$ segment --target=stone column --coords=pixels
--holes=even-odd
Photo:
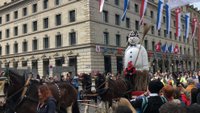
[[[64,56],[65,64],[64,62],[63,66],[69,66],[69,57],[68,56]]]
[[[13,61],[10,61],[9,64],[9,68],[13,68],[14,66],[13,65]]]
[[[28,60],[27,63],[27,67],[31,69],[32,69],[32,60]]]
[[[18,63],[18,68],[22,68],[22,62],[21,59]]]
[[[113,56],[111,56],[111,60],[112,74],[114,74],[114,76],[117,72],[117,60],[116,56],[111,55]]]
[[[38,61],[38,73],[40,76],[40,77],[44,76],[43,73],[44,69],[43,71],[43,59],[38,59],[37,63]]]

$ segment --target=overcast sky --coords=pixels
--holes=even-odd
[[[194,3],[194,6],[198,8],[200,11],[200,2],[196,3]]]

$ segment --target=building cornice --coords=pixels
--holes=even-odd
[[[26,0],[14,0],[8,3],[4,2],[7,3],[1,6],[0,7],[0,12],[2,10],[10,7],[20,3]]]

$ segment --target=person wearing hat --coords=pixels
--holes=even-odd
[[[164,87],[163,83],[159,80],[152,80],[154,81],[150,81],[150,83],[148,85],[149,95],[148,97],[144,97],[141,99],[136,99],[136,100],[131,102],[132,106],[137,109],[141,109],[139,110],[143,113],[159,113],[159,109],[163,104],[167,102],[166,98],[162,96],[160,96],[160,92],[163,87]]]

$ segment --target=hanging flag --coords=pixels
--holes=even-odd
[[[157,15],[157,19],[156,26],[157,30],[160,30],[161,26],[162,17],[162,13],[164,4],[164,0],[159,0],[158,5],[158,9],[157,13],[158,11]]]
[[[168,46],[166,42],[162,47],[162,52],[166,53],[167,51],[168,53]]]
[[[176,8],[187,5],[192,3],[199,2],[200,2],[199,0],[169,0],[169,2],[168,2],[170,6],[172,9]]]
[[[105,0],[99,0],[99,11],[102,12],[103,10],[103,8]]]
[[[159,42],[155,45],[156,51],[156,52],[160,52],[161,50],[161,42]]]
[[[189,35],[190,23],[190,13],[186,13],[185,18],[185,39],[187,39]]]
[[[147,4],[148,0],[142,0],[141,4],[140,13],[140,24],[144,23],[143,22],[144,16],[145,10],[146,12]]]
[[[129,0],[124,0],[124,11],[123,9],[124,12],[121,19],[123,22],[126,16],[126,13],[128,8],[129,2]]]
[[[174,48],[174,53],[177,54],[179,53],[179,47],[177,43]]]
[[[182,9],[178,8],[175,10],[176,16],[176,36],[177,38],[180,37],[181,31],[181,10]]]
[[[99,45],[96,45],[96,52],[101,52],[101,49]]]
[[[197,18],[193,18],[192,23],[192,39],[193,39],[196,33],[197,23]]]
[[[166,33],[168,37],[169,35],[170,31],[170,27],[171,23],[170,25],[171,19],[171,9],[169,5],[168,4],[167,2],[165,6],[166,10]]]
[[[174,52],[174,48],[172,43],[168,48],[168,50],[171,54],[172,53]]]

